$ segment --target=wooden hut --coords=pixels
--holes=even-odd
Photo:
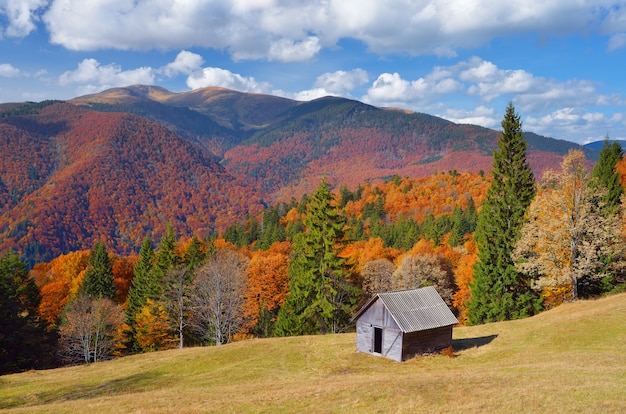
[[[433,286],[422,288],[396,292],[378,293],[367,302],[352,319],[356,322],[356,351],[385,357],[398,361],[403,361],[417,355],[435,353],[452,345],[452,327],[459,322]]]

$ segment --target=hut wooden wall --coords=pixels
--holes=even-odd
[[[439,328],[414,332],[404,334],[402,357],[403,361],[416,355],[428,354],[440,351],[445,348],[451,346],[452,342],[452,326],[448,326]]]

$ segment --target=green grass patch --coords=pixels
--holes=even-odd
[[[626,293],[597,300],[567,304],[529,319],[467,327],[455,328],[453,345],[457,357],[433,356],[420,357],[400,363],[355,352],[355,334],[349,334],[249,340],[219,347],[192,348],[139,355],[96,364],[43,371],[33,371],[0,377],[0,408],[5,412],[28,413],[62,413],[87,412],[91,414],[117,412],[133,413],[276,412],[350,413],[371,412],[533,412],[582,412],[589,413],[626,412],[626,355],[623,351],[626,340]]]

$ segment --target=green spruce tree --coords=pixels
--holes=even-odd
[[[603,196],[600,205],[600,212],[607,218],[620,215],[621,199],[623,192],[623,187],[620,181],[620,175],[616,169],[624,154],[622,147],[618,142],[610,142],[608,134],[603,147],[601,150],[598,161],[594,167],[592,175],[594,188]],[[583,295],[588,294],[596,294],[609,292],[615,288],[619,283],[620,278],[616,277],[616,273],[612,268],[618,260],[610,254],[604,252],[600,254],[603,265],[603,271],[607,275],[599,281],[594,280],[591,274],[581,279],[581,292]]]
[[[620,176],[616,171],[616,167],[618,163],[622,158],[624,154],[621,145],[617,142],[610,142],[607,135],[603,148],[601,150],[599,158],[593,170],[593,176],[596,181],[596,185],[605,193],[601,200],[604,202],[603,209],[606,214],[611,214],[616,212],[621,202],[621,197],[623,192],[623,188],[620,182]]]
[[[453,247],[455,247],[463,243],[466,235],[469,231],[469,225],[465,219],[462,209],[458,206],[455,206],[451,219],[452,225],[449,239],[448,240],[448,244]]]
[[[147,236],[143,241],[139,254],[139,259],[134,268],[134,276],[129,289],[126,307],[125,321],[128,327],[128,342],[132,350],[138,350],[139,347],[135,340],[136,328],[136,317],[141,310],[146,304],[148,299],[157,300],[161,296],[163,288],[160,282],[157,272],[154,271],[154,266],[155,256],[150,239]]]
[[[478,218],[478,214],[476,208],[473,198],[469,195],[467,208],[463,212],[463,217],[468,226],[468,233],[475,233]]]
[[[89,261],[83,282],[81,292],[92,298],[97,299],[107,298],[113,300],[116,292],[111,262],[106,248],[103,243],[97,242],[91,252]]]
[[[349,322],[349,312],[356,296],[354,289],[345,279],[346,275],[343,261],[338,255],[343,236],[344,218],[333,204],[333,196],[328,185],[324,180],[307,205],[304,221],[306,231],[294,240],[293,254],[289,272],[290,280],[290,292],[284,305],[279,314],[276,329],[277,335],[289,335],[339,332]]]
[[[304,254],[306,247],[304,233],[298,233],[292,241],[292,251],[288,273],[289,279],[289,296],[279,311],[276,323],[274,329],[274,333],[278,336],[293,336],[314,333],[319,329],[314,319],[305,317],[305,313],[307,308],[313,301],[314,290],[310,286],[312,282],[311,276],[307,271],[308,261]]]
[[[498,147],[494,154],[492,173],[493,178],[480,212],[476,232],[476,241],[479,249],[478,260],[474,268],[474,280],[471,286],[471,296],[468,315],[470,323],[475,324],[519,318],[535,314],[540,310],[541,303],[537,293],[532,290],[530,280],[516,270],[511,255],[520,236],[520,230],[525,221],[525,214],[536,193],[536,186],[532,172],[526,158],[526,143],[523,137],[521,119],[510,102],[502,123],[502,131],[498,140]]]
[[[180,263],[180,259],[176,252],[177,235],[174,231],[172,224],[168,223],[166,226],[166,231],[160,241],[158,251],[156,257],[156,265],[154,270],[158,273],[161,280],[166,274]]]
[[[409,250],[419,241],[420,235],[420,228],[416,221],[411,217],[399,216],[395,225],[395,226],[389,228],[391,235],[389,242],[395,248],[401,249],[405,251]]]
[[[187,248],[184,254],[183,261],[187,268],[192,272],[204,262],[206,255],[202,249],[202,245],[199,239],[194,235]]]
[[[54,355],[52,336],[46,330],[44,325],[37,316],[37,309],[40,300],[39,291],[33,279],[29,277],[26,265],[18,256],[11,253],[0,257],[0,375],[35,368],[46,368],[51,361],[50,355]]]

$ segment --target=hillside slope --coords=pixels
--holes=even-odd
[[[15,413],[76,412],[88,409],[92,413],[125,412],[338,412],[479,412],[502,413],[575,412],[595,413],[624,412],[626,408],[623,343],[626,339],[626,293],[592,301],[581,301],[564,305],[528,319],[471,327],[455,328],[453,345],[458,358],[441,356],[421,357],[400,363],[355,352],[355,335],[349,334],[249,340],[219,347],[186,349],[145,354],[92,365],[44,371],[35,371],[0,377],[0,409]]]

